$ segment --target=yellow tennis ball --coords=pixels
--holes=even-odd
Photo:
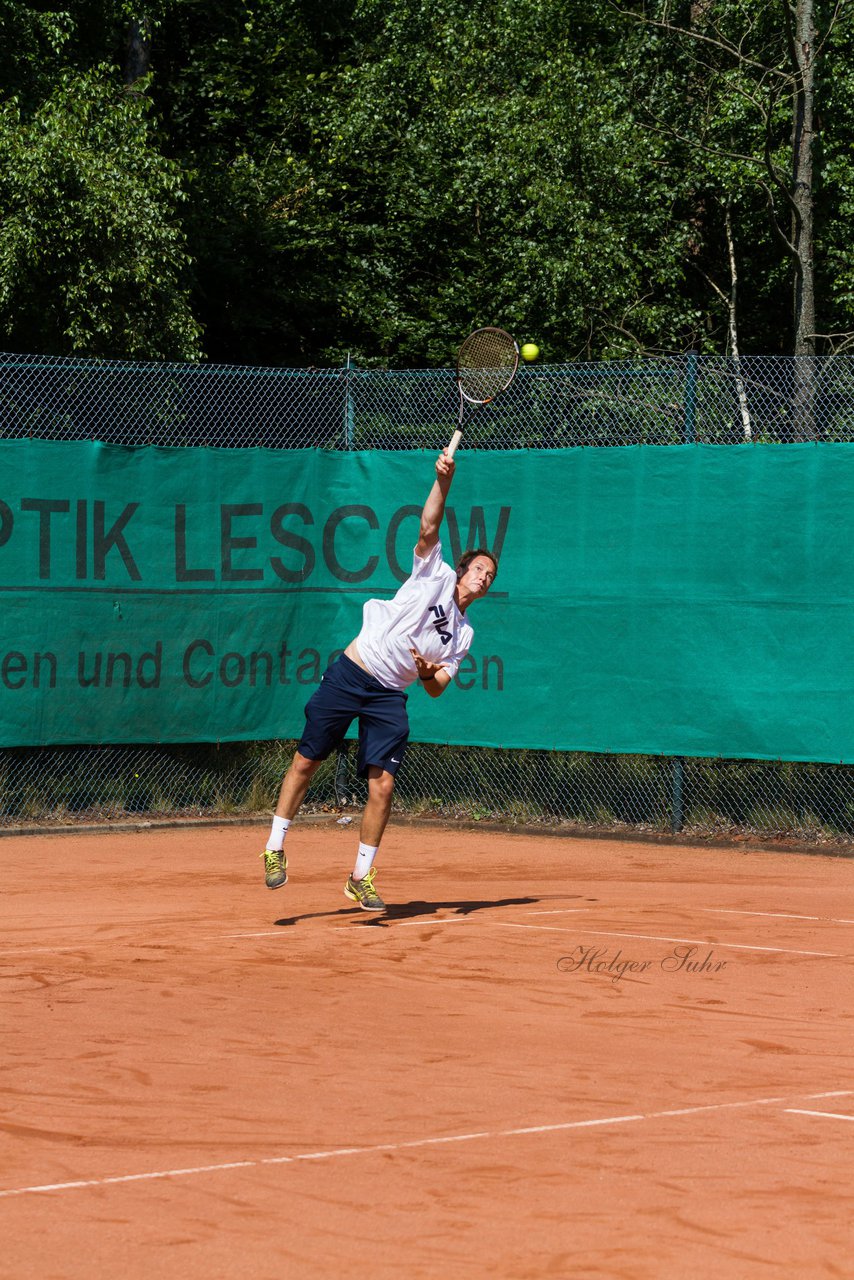
[[[528,362],[536,360],[539,355],[539,348],[536,344],[528,342],[521,347],[521,354],[523,359]]]

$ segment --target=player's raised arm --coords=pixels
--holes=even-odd
[[[438,541],[440,528],[444,515],[446,499],[454,474],[455,466],[454,459],[447,457],[447,449],[437,458],[435,466],[436,477],[422,511],[419,539],[415,549],[416,553],[421,559],[425,558]]]

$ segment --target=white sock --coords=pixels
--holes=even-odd
[[[281,851],[283,848],[284,840],[288,829],[291,824],[291,819],[274,816],[271,831],[266,846],[268,850]]]
[[[378,850],[378,846],[370,846],[360,842],[358,853],[352,877],[354,881],[360,881],[370,870]]]

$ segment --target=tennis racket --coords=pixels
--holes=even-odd
[[[509,333],[497,327],[485,327],[472,332],[462,343],[457,356],[457,381],[460,399],[458,426],[447,449],[447,456],[452,459],[460,443],[463,432],[465,404],[486,405],[510,386],[518,367],[520,351],[517,344]]]

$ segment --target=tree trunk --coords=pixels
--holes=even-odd
[[[737,301],[738,275],[731,215],[731,203],[728,202],[725,209],[725,227],[730,268],[730,291],[728,305],[730,351],[736,378],[736,384],[744,441],[749,442],[752,438],[753,432],[745,383],[743,378],[738,335],[738,318]]]
[[[816,45],[815,0],[796,0],[793,11],[794,27],[790,27],[792,67],[794,76],[793,103],[791,192],[793,206],[791,240],[795,253],[794,263],[795,273],[793,293],[794,350],[795,362],[792,411],[792,438],[796,440],[815,439],[815,358],[816,340],[813,203],[815,60]]]
[[[816,35],[814,13],[814,0],[797,0],[793,48],[795,80],[794,88],[792,142],[792,196],[794,205],[792,233],[792,242],[797,252],[794,295],[795,356],[810,356],[815,354],[815,289],[814,280],[813,167],[815,71],[814,63]]]
[[[127,86],[131,87],[150,72],[150,24],[147,16],[143,15],[129,23],[126,49],[125,80]]]

